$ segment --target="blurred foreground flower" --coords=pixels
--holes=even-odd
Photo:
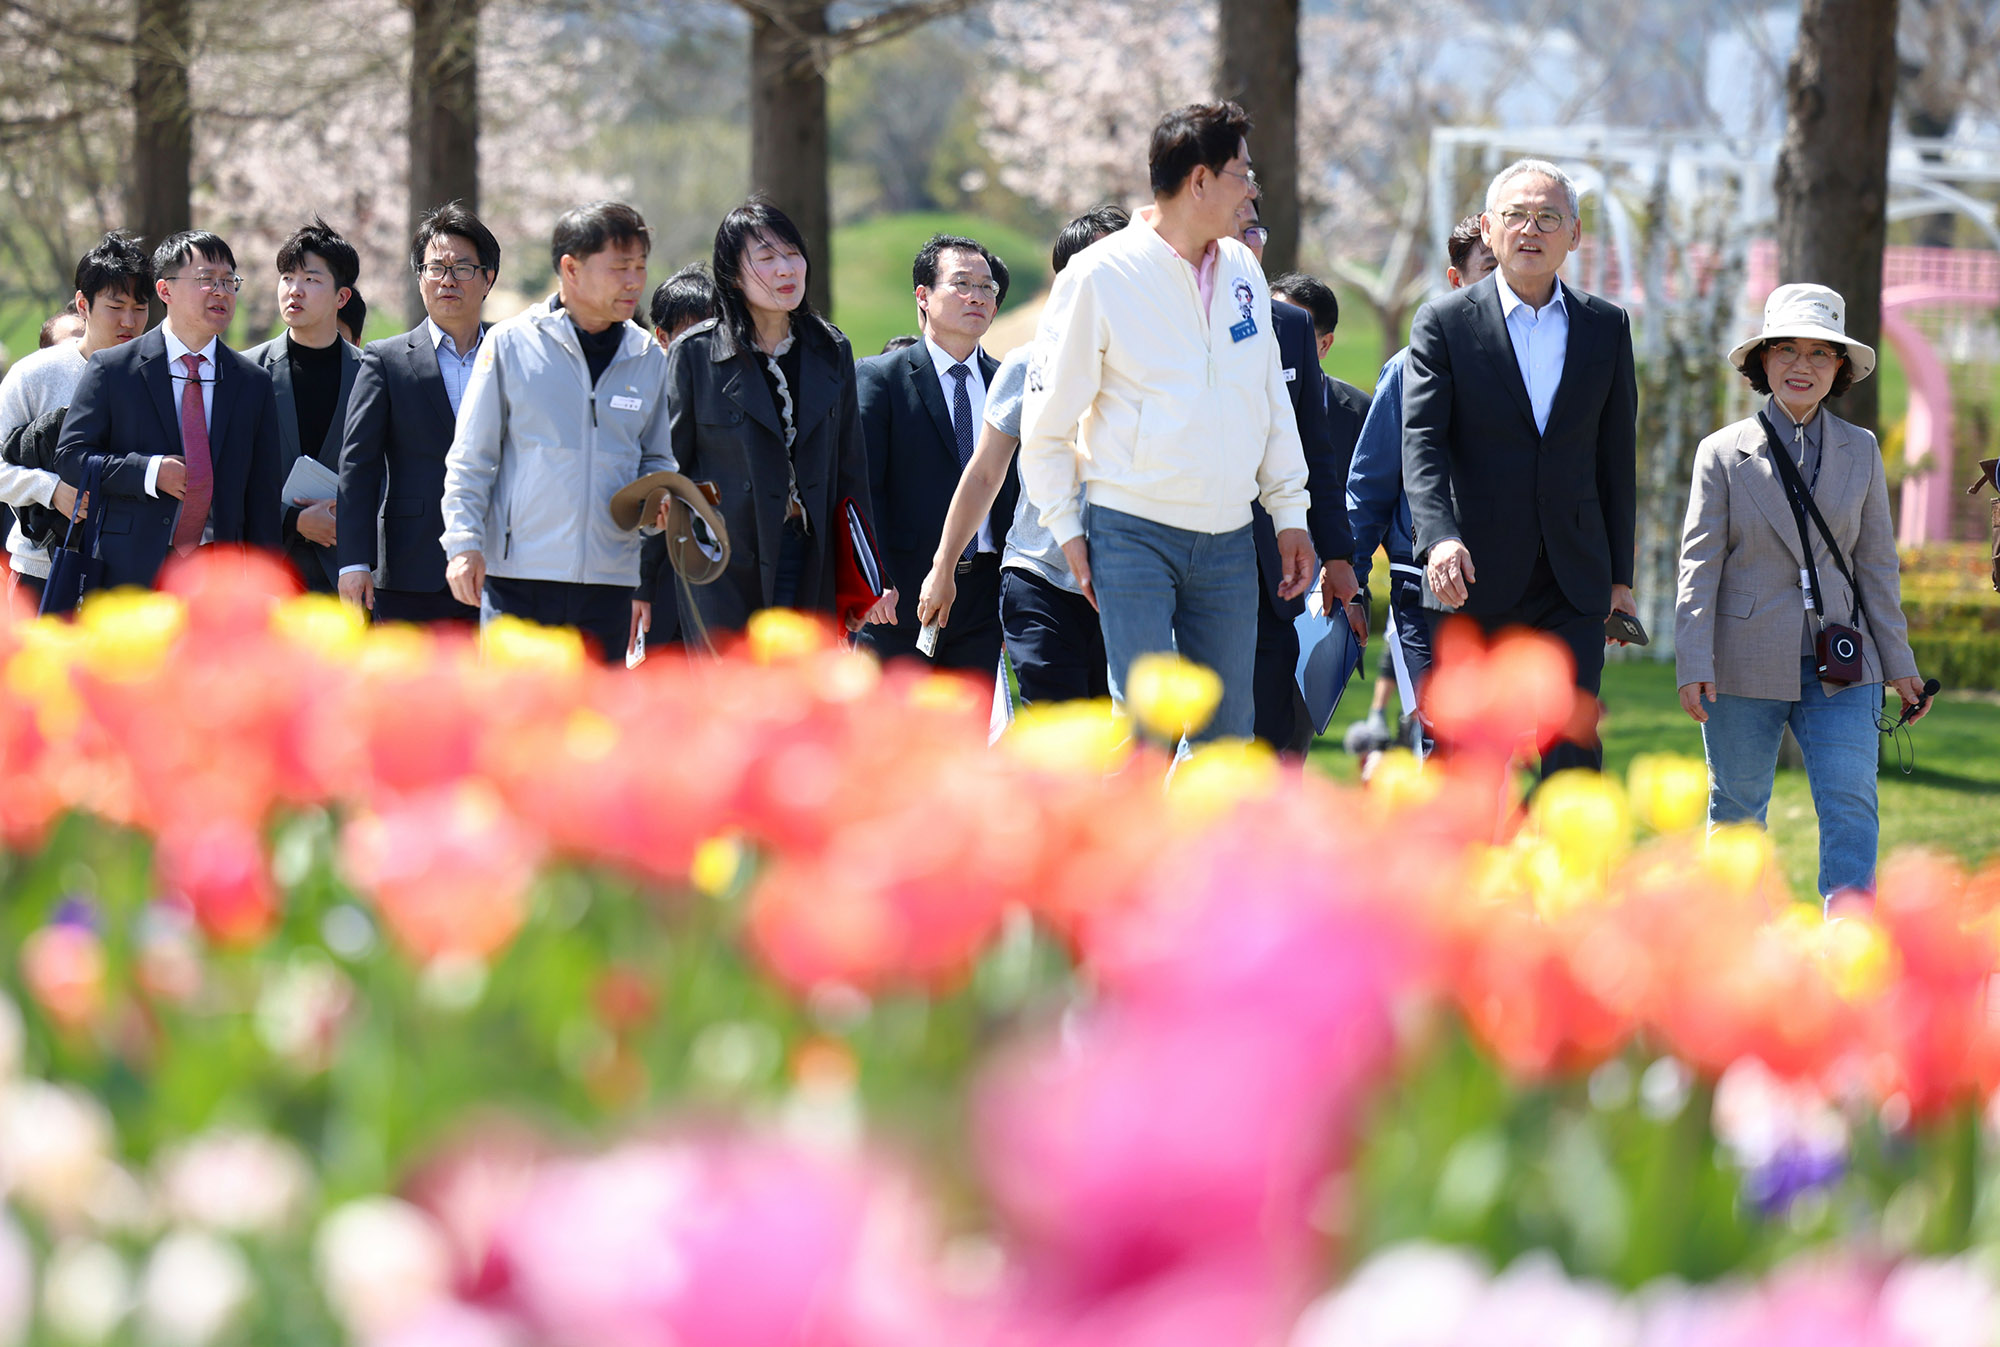
[[[1133,660],[1125,680],[1124,697],[1126,707],[1154,741],[1170,748],[1182,738],[1194,736],[1207,726],[1222,699],[1223,683],[1215,672],[1173,653],[1148,653]]]
[[[372,897],[389,930],[409,953],[424,963],[449,955],[488,959],[509,944],[527,917],[526,897],[541,851],[532,834],[505,809],[497,794],[481,783],[470,782],[400,800],[348,824],[342,854],[355,885]]]

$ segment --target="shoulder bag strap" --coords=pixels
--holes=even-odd
[[[1778,472],[1785,485],[1799,530],[1815,611],[1824,623],[1825,617],[1818,576],[1806,522],[1808,517],[1819,530],[1836,568],[1849,585],[1852,604],[1850,622],[1858,625],[1863,613],[1858,585],[1796,464],[1767,416],[1760,412],[1758,418],[1763,427]]]

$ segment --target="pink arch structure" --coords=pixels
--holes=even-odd
[[[1926,460],[1928,468],[1904,484],[1898,541],[1906,546],[1949,537],[1954,490],[1960,486],[1954,452],[1953,402],[1947,368],[1927,337],[1905,315],[1910,310],[1927,307],[1964,307],[1990,309],[2000,306],[2000,253],[1982,250],[1892,246],[1884,251],[1883,340],[1895,348],[1908,382],[1908,406],[1905,419],[1905,453],[1908,461]],[[1752,247],[1748,289],[1753,311],[1757,313],[1776,282],[1776,245],[1765,239]]]

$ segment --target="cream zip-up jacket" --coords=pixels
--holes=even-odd
[[[1019,462],[1025,490],[1059,544],[1083,534],[1079,485],[1091,503],[1177,528],[1214,535],[1250,524],[1253,500],[1262,502],[1279,530],[1307,527],[1307,469],[1274,337],[1267,286],[1255,256],[1238,239],[1220,239],[1212,300],[1204,316],[1193,270],[1156,231],[1154,207],[1146,207],[1127,228],[1078,253],[1057,279],[1043,314],[1030,363]]]

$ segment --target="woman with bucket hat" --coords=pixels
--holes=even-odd
[[[1680,703],[1701,726],[1710,777],[1709,826],[1765,820],[1782,732],[1788,724],[1800,744],[1820,829],[1819,891],[1824,895],[1873,889],[1878,838],[1876,779],[1879,719],[1885,681],[1917,719],[1928,707],[1906,633],[1884,467],[1874,436],[1836,416],[1823,404],[1875,370],[1876,352],[1845,335],[1843,297],[1823,285],[1788,284],[1771,292],[1760,332],[1730,349],[1727,359],[1767,401],[1755,414],[1709,435],[1698,447],[1679,564],[1675,639]]]

